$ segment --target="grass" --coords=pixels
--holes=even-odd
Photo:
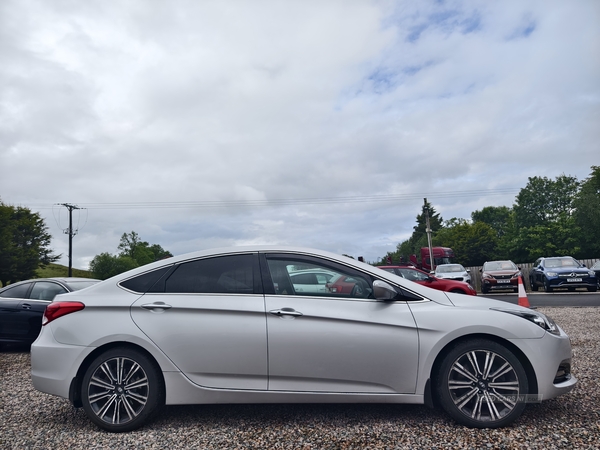
[[[36,272],[36,276],[39,278],[64,277],[68,277],[68,267],[58,264],[52,263],[47,266],[43,268],[39,268]],[[90,271],[72,268],[72,276],[75,277],[90,278],[94,278],[93,274]]]

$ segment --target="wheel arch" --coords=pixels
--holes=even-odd
[[[146,356],[150,362],[154,365],[157,372],[161,378],[163,387],[165,386],[165,381],[163,373],[159,364],[151,353],[141,346],[131,342],[123,341],[117,341],[108,343],[97,348],[93,351],[83,360],[78,369],[76,376],[72,379],[69,390],[69,399],[74,407],[78,408],[82,407],[81,392],[82,381],[85,373],[94,359],[99,355],[110,349],[125,347],[139,352]],[[162,396],[162,402],[164,405],[165,395],[165,389],[163,389]]]
[[[522,365],[526,373],[529,386],[529,394],[533,395],[538,394],[538,384],[536,375],[532,365],[524,353],[514,344],[508,340],[497,336],[484,333],[476,333],[461,336],[447,343],[441,350],[436,357],[430,371],[429,376],[430,383],[427,384],[427,389],[431,392],[424,394],[431,397],[432,406],[439,407],[438,395],[435,391],[437,384],[437,377],[440,371],[440,367],[444,358],[452,348],[463,342],[475,339],[484,339],[493,341],[505,347],[513,353]]]

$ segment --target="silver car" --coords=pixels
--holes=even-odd
[[[519,418],[527,402],[545,400],[569,392],[578,381],[571,374],[571,348],[568,336],[549,318],[536,311],[498,301],[433,290],[348,257],[317,250],[288,247],[238,247],[192,253],[156,262],[117,276],[82,291],[64,295],[46,308],[42,330],[31,350],[32,380],[37,390],[69,399],[76,407],[83,407],[92,422],[110,432],[138,429],[160,405],[219,403],[406,403],[439,406],[458,422],[470,427],[503,427]],[[353,281],[349,289],[297,292],[289,274],[300,271],[332,273]]]
[[[460,264],[442,264],[436,266],[435,269],[434,275],[439,278],[461,281],[471,284],[471,278],[470,271]]]

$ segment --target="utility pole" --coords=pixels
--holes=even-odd
[[[430,227],[429,209],[427,205],[427,200],[428,199],[424,198],[424,210],[426,218],[426,231],[428,240],[429,254],[429,259],[430,271],[435,271],[435,265],[433,255],[433,251],[431,237],[432,231]]]
[[[72,211],[82,209],[78,207],[78,206],[66,203],[60,204],[60,205],[64,206],[68,209],[69,213],[69,227],[63,232],[69,235],[69,255],[68,276],[71,277],[72,275],[72,240],[73,236],[77,234],[77,230],[73,231],[72,216]]]

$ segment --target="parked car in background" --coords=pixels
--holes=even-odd
[[[389,272],[341,255],[306,248],[253,246],[204,251],[177,256],[134,269],[82,290],[57,297],[45,310],[42,331],[31,347],[31,376],[35,389],[70,400],[77,407],[82,407],[91,421],[107,431],[122,432],[138,428],[163,404],[260,403],[405,403],[439,405],[456,421],[469,427],[496,428],[515,422],[530,399],[548,400],[570,391],[578,380],[570,372],[572,352],[569,337],[548,317],[536,311],[500,301],[432,290]],[[360,286],[348,292],[296,292],[289,276],[299,267],[336,273]],[[49,406],[48,415],[61,415],[66,409]]]
[[[49,303],[58,295],[79,290],[99,282],[100,280],[72,277],[56,278],[34,279],[11,284],[0,289],[0,343],[16,343],[31,344],[37,337],[41,329],[43,313]]]
[[[481,270],[482,275],[481,286],[481,290],[483,294],[488,293],[493,290],[513,290],[514,292],[518,292],[518,279],[522,276],[521,269],[515,265],[511,260],[502,260],[498,261],[491,261],[485,262]]]
[[[448,279],[438,278],[426,272],[411,266],[378,266],[379,268],[397,275],[406,279],[431,288],[447,292],[451,292],[470,295],[477,295],[476,290],[469,284],[465,282],[450,280]]]
[[[577,260],[569,256],[563,256],[561,257],[546,257],[538,258],[534,263],[529,276],[531,288],[535,292],[541,287],[547,292],[551,292],[557,288],[566,288],[573,291],[577,288],[586,288],[591,292],[596,292],[598,288],[598,279],[595,271],[588,268]]]
[[[336,273],[322,270],[307,269],[309,270],[303,270],[293,271],[289,273],[290,279],[293,285],[294,291],[297,293],[301,292],[306,293],[328,293],[328,288],[327,283],[333,278],[339,276]]]
[[[466,269],[460,264],[442,264],[435,267],[434,275],[438,278],[448,279],[458,281],[463,281],[471,284],[471,278],[470,271]]]
[[[591,270],[593,270],[595,273],[598,287],[600,287],[600,260],[598,260],[592,265]]]

